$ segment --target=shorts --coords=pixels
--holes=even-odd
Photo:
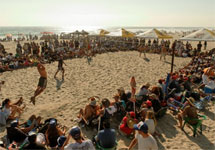
[[[215,93],[215,89],[211,89],[206,87],[204,89],[204,93],[209,94]]]
[[[39,81],[38,86],[42,88],[46,88],[47,84],[47,78],[43,77],[40,77]]]

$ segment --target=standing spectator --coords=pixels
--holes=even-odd
[[[202,45],[200,40],[198,44],[197,43],[197,48],[198,52],[201,52]]]
[[[204,44],[204,50],[206,50],[207,46],[207,41],[205,41]]]
[[[148,133],[148,127],[145,123],[141,121],[141,122],[135,125],[134,124],[134,129],[138,131],[135,136],[135,137],[130,144],[128,149],[131,150],[137,143],[138,145],[138,150],[158,150],[157,142],[156,141],[153,137],[153,136]]]

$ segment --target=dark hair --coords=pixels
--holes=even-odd
[[[110,122],[108,121],[104,121],[103,124],[104,128],[105,128],[109,129],[110,127]]]
[[[5,99],[2,103],[2,107],[3,107],[7,104],[9,104],[7,103],[11,100],[7,98],[8,99]]]
[[[29,135],[28,139],[30,143],[35,143],[36,141],[37,135],[35,134],[30,136]]]

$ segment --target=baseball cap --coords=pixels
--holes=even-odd
[[[17,118],[15,121],[14,119],[11,123],[11,127],[17,127],[18,125],[19,120]]]
[[[74,126],[70,131],[70,135],[75,139],[76,139],[80,138],[81,134],[81,131],[79,127],[78,126]]]
[[[144,133],[148,133],[148,128],[147,124],[141,121],[142,122],[138,122],[140,123],[134,125],[134,130],[142,131]]]
[[[57,124],[56,120],[55,119],[51,119],[49,123],[51,126],[56,126]]]
[[[65,136],[62,136],[58,137],[57,141],[58,145],[58,147],[62,147],[67,138]]]
[[[148,107],[151,107],[152,106],[152,102],[149,100],[147,100],[146,103]]]
[[[129,115],[134,118],[135,116],[135,112],[131,111],[130,113],[129,111]]]

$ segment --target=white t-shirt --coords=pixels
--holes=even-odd
[[[156,140],[150,135],[146,138],[145,138],[141,135],[138,133],[137,132],[135,136],[138,142],[138,150],[158,150],[158,148]]]
[[[205,86],[206,87],[211,89],[215,89],[215,82],[213,80],[209,80]]]
[[[209,79],[208,80],[208,76],[204,74],[203,73],[202,78],[203,84],[207,84]]]
[[[69,144],[64,147],[64,150],[95,150],[95,149],[91,141],[89,140],[85,140],[85,141],[80,144],[81,143],[73,143]]]
[[[10,115],[11,113],[10,107],[9,109],[5,107],[4,106],[3,111],[5,115],[5,116],[7,120]]]
[[[155,126],[154,121],[153,119],[146,119],[144,122],[147,124],[148,128],[148,133],[153,134],[154,134],[155,130]]]

